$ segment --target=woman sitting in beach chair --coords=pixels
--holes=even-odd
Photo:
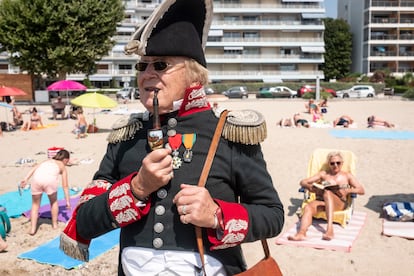
[[[300,227],[296,235],[287,237],[290,240],[297,241],[305,239],[307,230],[312,223],[313,218],[322,218],[327,220],[327,228],[325,233],[322,238],[325,240],[330,240],[334,237],[333,222],[338,222],[343,226],[349,221],[353,206],[352,194],[358,194],[362,195],[365,193],[364,188],[355,177],[353,173],[355,166],[355,158],[352,152],[346,151],[316,150],[311,159],[308,170],[308,177],[300,181],[300,186],[309,191],[302,205],[302,210]]]

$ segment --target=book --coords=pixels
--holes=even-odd
[[[334,183],[331,183],[327,181],[324,181],[320,183],[316,183],[316,182],[312,184],[315,187],[322,190],[331,188],[336,187],[338,187],[338,184]]]

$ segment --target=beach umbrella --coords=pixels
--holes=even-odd
[[[48,86],[47,89],[49,91],[66,91],[66,102],[69,103],[69,100],[68,91],[80,91],[87,90],[87,87],[80,83],[72,80],[59,80]],[[68,112],[68,117],[70,112]]]
[[[49,91],[66,91],[66,97],[69,104],[68,91],[80,91],[87,90],[87,87],[80,83],[72,80],[59,80],[48,86],[47,89]]]
[[[117,106],[117,102],[113,100],[107,96],[94,92],[92,93],[87,93],[77,97],[75,99],[71,100],[71,104],[87,108],[92,108],[94,109],[93,116],[93,125],[96,126],[95,111],[96,108],[112,108]]]
[[[47,87],[47,90],[50,91],[80,91],[85,90],[88,88],[87,87],[80,83],[72,80],[61,80],[56,82],[55,82]]]
[[[27,94],[22,90],[18,88],[14,87],[2,86],[4,85],[0,86],[0,96],[22,96]]]

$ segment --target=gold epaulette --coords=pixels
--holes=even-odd
[[[256,145],[264,141],[267,136],[267,129],[265,120],[263,115],[257,111],[251,110],[242,110],[238,111],[231,111],[228,113],[226,122],[223,129],[222,136],[226,139],[233,142],[238,143],[249,145]]]
[[[134,138],[135,134],[138,130],[142,129],[143,127],[142,121],[147,121],[149,118],[149,114],[146,110],[146,112],[132,114],[128,117],[124,117],[116,121],[112,127],[113,130],[111,132],[108,136],[107,141],[114,144],[122,141],[126,141]]]

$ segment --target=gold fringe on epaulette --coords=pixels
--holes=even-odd
[[[60,238],[60,243],[59,248],[67,255],[78,260],[83,261],[89,261],[89,246],[81,243],[68,237],[65,233],[61,233]]]
[[[226,139],[233,142],[238,143],[249,145],[254,145],[258,144],[262,142],[266,139],[267,135],[267,131],[266,122],[264,122],[256,126],[248,126],[236,125],[231,123],[227,121],[224,126],[222,136]]]
[[[114,144],[122,141],[126,141],[132,139],[137,131],[143,127],[142,122],[138,121],[135,122],[130,124],[129,124],[124,127],[119,128],[112,131],[108,136],[107,141]]]

